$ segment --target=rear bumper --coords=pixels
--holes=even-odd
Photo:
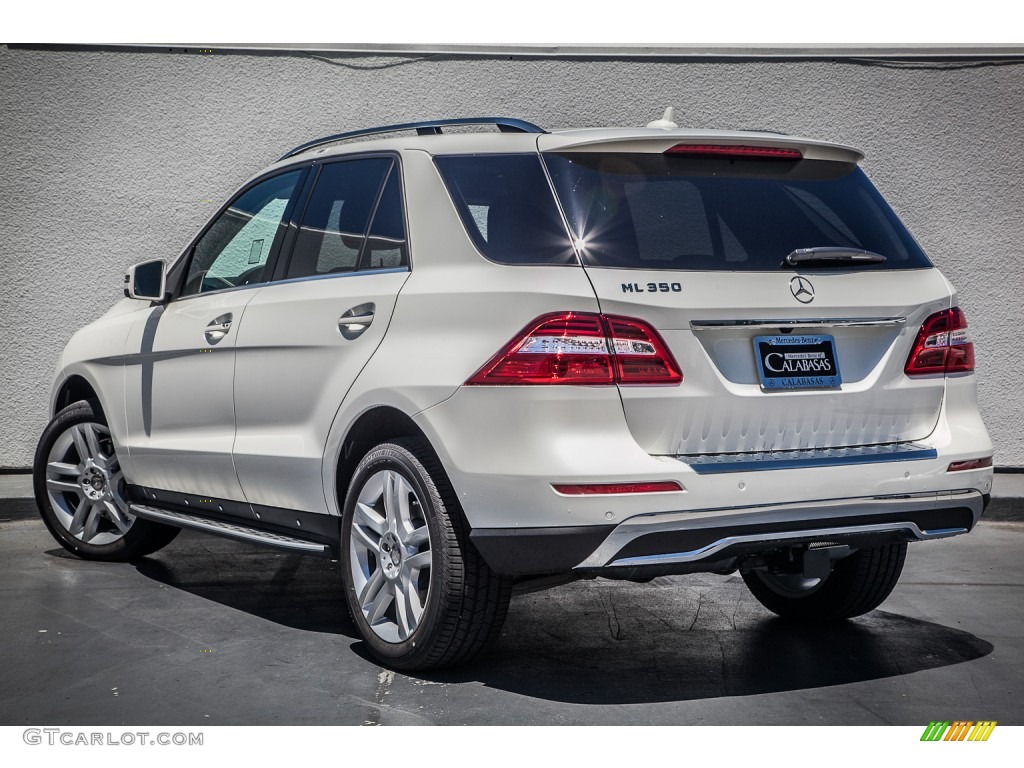
[[[524,576],[571,571],[624,578],[649,575],[716,570],[731,567],[737,558],[773,549],[811,543],[830,542],[858,547],[942,538],[969,532],[978,522],[988,499],[976,489],[828,500],[739,508],[698,510],[636,515],[617,525],[532,529],[475,529],[470,537],[492,569],[507,575]]]
[[[614,387],[464,387],[443,403],[417,414],[415,419],[438,454],[472,529],[528,529],[614,526],[641,515],[766,508],[778,505],[816,504],[823,499],[898,497],[972,489],[984,494],[991,490],[992,469],[948,472],[951,463],[992,455],[992,444],[977,411],[974,376],[948,379],[947,395],[934,433],[911,443],[734,455],[652,456],[641,449],[630,432]],[[613,495],[564,495],[554,491],[553,484],[637,483],[675,481],[685,489],[677,493],[644,493]]]

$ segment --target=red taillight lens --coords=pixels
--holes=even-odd
[[[612,317],[591,313],[566,312],[546,315],[536,319],[493,357],[465,383],[472,385],[566,384],[571,385],[650,384],[676,384],[682,381],[682,375],[673,357],[656,331],[643,321],[630,318]]]
[[[564,495],[612,495],[621,494],[681,492],[683,487],[676,481],[658,481],[656,482],[629,483],[577,484],[552,484],[553,489],[557,492]]]
[[[946,472],[952,472],[970,470],[992,467],[994,458],[990,456],[982,458],[960,461],[950,463]]]
[[[670,155],[698,157],[737,157],[794,160],[802,160],[802,153],[798,150],[790,148],[752,146],[743,145],[679,144],[668,149],[664,154]]]
[[[615,373],[619,384],[676,384],[682,381],[682,374],[673,357],[656,331],[643,321],[617,316],[604,316],[610,331],[610,338],[614,352]]]
[[[958,306],[935,313],[927,318],[918,332],[913,349],[905,366],[905,373],[909,376],[971,372],[975,369],[974,346],[969,337],[965,315]]]
[[[468,380],[466,384],[502,384],[511,385],[534,384],[613,384],[614,377],[601,317],[597,314],[568,312],[541,316],[508,344]]]

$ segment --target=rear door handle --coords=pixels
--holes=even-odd
[[[229,313],[220,316],[211,321],[206,327],[204,335],[208,344],[214,345],[220,342],[227,334],[231,327],[233,315]]]
[[[351,308],[340,317],[338,322],[339,330],[344,338],[351,340],[356,338],[368,329],[374,318],[375,306],[372,302]]]

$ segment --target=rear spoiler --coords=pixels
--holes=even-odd
[[[538,135],[538,149],[542,152],[576,152],[663,153],[675,146],[689,144],[778,148],[790,148],[798,150],[805,159],[824,160],[857,164],[865,155],[853,147],[787,135],[759,132],[666,130],[658,129],[603,129],[557,132]]]

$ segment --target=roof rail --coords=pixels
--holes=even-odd
[[[538,126],[520,119],[501,117],[476,117],[426,121],[407,123],[363,129],[326,136],[297,146],[280,158],[279,162],[316,147],[348,139],[406,130],[416,130],[419,135],[441,134],[443,127],[466,125],[496,125],[501,132],[528,133],[546,133],[546,131]]]

